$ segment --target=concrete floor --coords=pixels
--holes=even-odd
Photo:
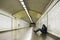
[[[0,34],[0,40],[60,40],[60,39],[55,39],[52,37],[46,34],[47,35],[41,34],[39,35],[41,36],[39,36],[33,32],[33,28],[32,27],[30,28],[25,28],[17,30],[7,32],[1,33]]]
[[[30,40],[58,40],[56,39],[46,34],[42,34],[38,35],[34,33],[33,32],[32,39]],[[60,39],[57,39],[59,40],[60,40]]]

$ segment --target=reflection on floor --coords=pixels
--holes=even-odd
[[[21,29],[8,32],[2,33],[0,33],[0,40],[31,40],[32,33],[32,29],[34,28],[30,27],[32,28],[25,28]]]
[[[56,39],[46,34],[47,35],[41,34],[39,37],[38,35],[34,33],[32,29],[34,28],[31,27],[29,28],[25,28],[21,29],[8,32],[0,33],[0,40],[60,40],[60,39]]]
[[[33,32],[32,37],[32,39],[30,40],[60,40],[60,38],[55,37],[48,33],[47,34],[43,34],[37,35],[37,34]]]

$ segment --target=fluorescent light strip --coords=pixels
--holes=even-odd
[[[23,5],[25,5],[23,1],[20,3]]]
[[[21,3],[27,14],[31,22],[32,24],[33,22],[31,18],[25,5],[23,1],[24,0],[20,0]]]
[[[26,8],[24,8],[31,22],[33,23],[33,22]]]
[[[24,0],[19,0],[22,2]]]
[[[26,7],[24,3],[25,2],[21,2],[22,6],[25,7]]]

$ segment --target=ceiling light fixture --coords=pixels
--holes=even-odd
[[[20,0],[21,3],[25,11],[29,18],[31,22],[32,23],[33,23],[32,18],[31,18],[27,9],[23,1],[24,0]]]
[[[19,0],[22,2],[24,0]]]
[[[26,7],[24,7],[25,11],[29,18],[31,22],[32,24],[33,22],[30,16]]]
[[[22,5],[25,5],[24,2],[21,2]]]
[[[26,7],[24,3],[25,2],[21,2],[22,6],[25,7]]]

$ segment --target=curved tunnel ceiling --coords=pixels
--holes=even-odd
[[[26,21],[30,23],[30,21],[28,17],[25,12],[26,11],[21,10],[23,11],[20,11],[14,14],[13,16]],[[33,21],[36,22],[39,18],[41,15],[38,13],[31,11],[29,11],[29,12],[31,16]]]
[[[38,12],[42,13],[47,6],[50,2],[52,0],[24,0],[25,3],[29,11],[30,10],[36,10],[34,11]]]
[[[20,0],[0,0],[0,9],[2,9],[8,12],[9,12],[14,16],[18,18],[26,21],[30,23],[30,21],[28,17],[21,4],[19,1]],[[33,22],[36,22],[40,17],[43,13],[41,12],[44,12],[47,6],[51,1],[52,0],[24,0],[26,6],[29,12],[31,17],[32,17]]]

